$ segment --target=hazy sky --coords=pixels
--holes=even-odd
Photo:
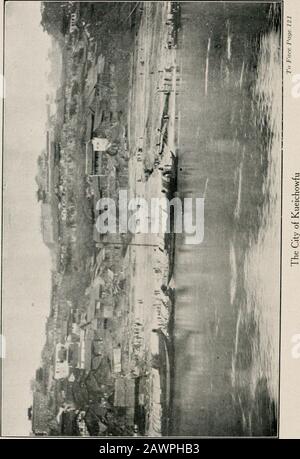
[[[3,321],[6,344],[6,356],[4,360],[3,403],[3,435],[28,435],[31,427],[27,419],[27,408],[31,405],[30,382],[40,361],[40,353],[45,340],[45,319],[49,312],[50,298],[50,253],[42,241],[40,230],[40,206],[36,200],[36,189],[35,176],[37,172],[36,159],[46,143],[45,125],[46,117],[45,97],[47,92],[46,74],[48,70],[46,58],[51,39],[40,27],[40,2],[19,1],[6,3],[5,69],[6,85],[5,114],[4,162],[4,268]]]

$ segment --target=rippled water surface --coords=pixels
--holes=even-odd
[[[201,246],[187,246],[181,238],[177,238],[175,263],[176,301],[174,338],[175,348],[175,371],[172,434],[189,435],[275,435],[277,429],[280,295],[280,187],[281,165],[281,64],[280,9],[278,5],[217,3],[182,3],[182,22],[178,52],[180,56],[182,81],[179,97],[180,126],[179,131],[179,171],[178,184],[181,195],[203,193],[203,185],[208,178],[205,201],[205,237]]]

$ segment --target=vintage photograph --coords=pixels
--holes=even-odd
[[[282,6],[280,1],[119,2],[91,1],[12,1],[4,3],[4,75],[2,249],[2,436],[109,437],[278,437],[279,407],[281,280],[282,82]]]

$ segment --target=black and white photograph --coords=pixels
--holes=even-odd
[[[2,368],[1,435],[7,437],[279,437],[281,287],[283,64],[282,18],[284,5],[279,1],[144,1],[9,1],[4,3],[3,55],[2,258],[1,364]],[[298,247],[300,235],[295,231],[291,247]],[[292,177],[299,194],[300,175]]]

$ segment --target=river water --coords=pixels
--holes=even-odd
[[[186,245],[183,236],[178,236],[176,242],[175,267],[176,297],[174,335],[174,385],[170,434],[187,436],[198,435],[276,435],[278,402],[279,366],[280,275],[281,151],[281,59],[280,6],[275,4],[202,3],[182,2],[181,7],[181,27],[179,35],[178,52],[181,70],[181,84],[178,97],[179,117],[178,162],[178,189],[181,196],[202,196],[205,191],[204,240],[201,245]]]

